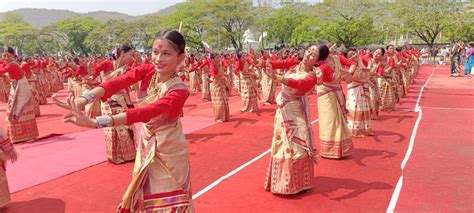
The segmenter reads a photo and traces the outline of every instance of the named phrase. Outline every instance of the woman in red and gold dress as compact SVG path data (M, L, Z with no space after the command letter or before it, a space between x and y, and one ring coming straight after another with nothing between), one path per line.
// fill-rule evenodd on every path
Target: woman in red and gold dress
M107 156L108 160L113 163L118 164L133 160L135 159L136 152L134 136L136 134L134 125L119 125L112 127L105 127L104 132ZM115 93L104 101L101 102L101 111L103 116L112 116L123 112L130 108L134 107L129 94L128 87ZM102 80L105 82L115 79L125 74L129 69L129 65L134 61L132 48L128 45L124 45L117 50L116 53L115 69L111 71L107 72L102 71ZM103 66L96 66L96 73ZM105 62L106 64L110 64L109 62Z
M270 57L269 53L266 51L262 51L261 53L262 55L260 61L261 69L263 70L262 73L261 85L262 91L262 101L264 101L264 105L271 105L275 103L275 94L277 85L276 84L270 76L268 76L264 69L264 64L265 66L267 60L271 60Z
M185 39L177 30L166 30L159 33L153 42L152 57L152 64L144 64L129 71L123 75L104 83L79 97L69 99L69 104L73 108L72 112L65 117L65 122L71 122L77 125L93 128L109 127L123 125L130 125L140 122L144 123L138 147L132 181L124 195L118 212L193 212L192 195L190 189L190 170L188 148L180 120L184 104L190 94L188 88L177 75L176 71L177 67L185 58ZM139 81L143 81L139 87L147 88L147 96L138 104L140 106L112 116L101 116L91 120L79 110L86 104L98 98L105 100L117 92L130 86Z
M14 50L10 47L6 47L4 50L2 55L4 62L0 69L0 76L3 76L8 73L8 77L11 82L10 93L7 106L6 121L7 133L12 143L35 140L38 136L38 130L33 105L31 101L32 97L32 89L21 68L17 63L15 59L16 56Z
M393 81L393 76L392 72L395 66L395 63L392 57L387 57L383 48L379 48L374 52L372 62L371 69L377 72L378 78L378 84L380 92L381 98L380 106L380 110L389 112L395 110L395 105L397 101L397 94L396 96L398 86L394 80Z
M10 83L7 76L0 75L0 103L7 103L8 101L9 94L10 90ZM0 60L0 67L2 67L4 62L3 60Z
M316 159L317 153L315 149L315 144L314 135L311 124L310 109L308 98L317 82L317 78L313 68L316 64L325 60L329 53L329 49L324 45L317 46L313 44L305 53L302 62L295 66L289 59L280 61L271 61L271 69L291 69L283 75L277 75L273 72L267 71L267 74L272 77L275 81L282 83L282 89L276 99L278 108L275 115L274 128L274 134L272 142L270 163L266 173L265 188L266 190L276 194L295 194L313 187L313 182L314 170L313 163Z
M6 164L9 159L12 163L17 160L17 154L11 142L4 132L4 130L0 128L0 212L2 212L2 208L6 206L11 201L9 188L7 179L6 174Z
M212 101L215 120L217 122L225 122L229 120L230 113L229 111L228 96L226 88L225 75L226 70L229 66L226 60L220 58L219 54L213 53L209 62L210 64L210 74L211 76L210 81L211 101Z
M246 55L239 58L236 62L234 71L240 72L240 89L241 100L242 104L241 109L242 112L258 112L258 98L257 81L258 75L255 70L257 63L254 55Z
M320 68L317 74L319 80L317 88L319 125L319 144L321 157L334 159L338 159L352 154L354 150L352 140L352 135L347 125L346 118L346 108L345 99L341 84L342 79L348 79L348 76L353 72L357 65L357 63L348 59L341 55L335 55L331 53L323 64L318 68ZM350 67L348 72L344 70L343 66ZM329 43L328 46L334 46Z
M31 87L32 93L32 97L31 102L33 106L36 117L37 116L41 115L40 110L40 97L39 92L37 88L37 81L36 77L32 72L30 67L31 61L32 60L28 57L29 58L24 58L23 61L20 66L24 73Z
M351 75L351 82L347 86L347 94L346 109L348 110L347 119L347 125L351 132L353 137L360 137L371 136L373 135L371 119L370 102L368 79L369 79L369 73L367 68L368 60L370 60L360 55L355 48L349 48L348 51L344 52L344 56L353 61L357 63L357 67Z

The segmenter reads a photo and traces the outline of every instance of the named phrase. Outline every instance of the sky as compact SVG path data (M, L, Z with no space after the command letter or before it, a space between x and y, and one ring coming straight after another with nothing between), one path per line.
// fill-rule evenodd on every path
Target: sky
M143 15L155 12L180 2L184 2L184 0L0 0L0 12L4 12L22 8L33 8L56 9L64 9L82 13L98 11L108 11L119 12L135 16L139 15ZM316 2L319 0L304 0L307 2Z
M61 0L0 0L0 12L4 12L22 8L33 8L56 9L64 9L82 13L98 11L108 11L119 12L135 16L156 12L177 3L184 2L184 0Z

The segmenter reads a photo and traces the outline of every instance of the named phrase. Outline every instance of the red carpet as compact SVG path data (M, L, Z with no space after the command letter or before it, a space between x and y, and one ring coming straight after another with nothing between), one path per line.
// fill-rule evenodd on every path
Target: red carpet
M9 181L11 191L14 192L42 183L103 162L107 160L103 134L103 130L99 129L94 129L76 133L68 134L50 138L27 144L21 144L15 146L20 156L17 162L8 167L8 177L17 177ZM190 133L214 124L213 119L201 117L184 117L182 120L184 133ZM138 133L142 125L136 125ZM67 127L74 126L71 124L62 124ZM35 174L33 177L29 174Z
M105 145L103 141L103 130L99 129L95 129L78 133L74 133L61 136L53 137L44 140L29 144L23 144L15 146L19 156L18 161L8 167L7 171L8 177L16 177L14 178L9 178L10 191L14 192L54 179L79 170L102 162L106 160L105 149Z

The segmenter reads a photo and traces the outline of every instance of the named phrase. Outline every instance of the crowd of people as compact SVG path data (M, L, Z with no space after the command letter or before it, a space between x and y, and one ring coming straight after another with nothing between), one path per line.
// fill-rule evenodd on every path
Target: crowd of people
M33 141L39 136L35 117L41 115L40 106L47 103L46 98L51 96L57 105L71 111L65 117L65 122L91 128L103 128L108 161L117 164L135 160L133 178L123 197L119 211L126 212L160 210L174 212L193 211L190 185L190 169L186 139L180 122L184 104L191 93L201 93L203 101L212 101L215 122L229 122L230 113L228 99L233 93L241 97L241 112L256 113L261 105L276 105L276 110L270 160L265 182L265 189L276 194L295 194L312 188L314 173L313 163L320 157L331 159L340 159L354 153L352 137L365 137L374 135L371 122L379 118L379 112L396 110L395 105L408 94L410 86L416 77L423 52L415 48L389 46L370 49L338 49L336 44L326 41L315 43L306 48L239 52L231 53L218 53L214 52L185 54L186 41L178 31L166 30L159 33L154 41L151 55L145 57L125 44L114 51L113 57L17 57L14 50L9 47L5 48L0 63L0 102L7 103L6 134L0 134L0 189L0 208L9 202L8 186L5 174L6 159L16 160L12 143ZM311 111L308 98L312 93L317 95L319 126L319 140L315 139L311 122ZM67 81L68 98L63 101L53 95L63 89L63 81ZM474 50L472 44L467 53L466 69L472 70ZM143 123L143 131L136 133L134 123ZM342 87L347 84L347 93Z
M421 49L420 64L424 64L435 63L439 65L450 65L451 69L451 77L461 77L462 67L464 64L464 76L471 76L471 73L474 73L474 71L472 68L474 63L474 59L472 56L474 53L473 51L474 47L474 41L467 44L463 43L455 43L451 45L447 45L443 47L437 48L431 48L426 47Z

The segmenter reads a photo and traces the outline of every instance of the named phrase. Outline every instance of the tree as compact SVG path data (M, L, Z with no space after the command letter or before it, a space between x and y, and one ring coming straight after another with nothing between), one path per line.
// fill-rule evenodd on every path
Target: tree
M261 0L254 9L253 12L253 16L254 16L256 20L255 21L254 26L257 30L254 32L259 32L260 34L259 36L255 35L258 37L262 37L260 45L260 48L263 49L265 48L265 40L266 40L263 34L266 33L268 37L267 23L268 17L272 14L274 9L273 8L274 0Z
M24 21L22 16L19 14L11 12L7 12L0 23L0 43L6 44L17 48L22 52L25 46L29 46L28 43L30 43L34 40L36 31L31 25Z
M292 1L284 1L281 3L283 7L275 9L271 15L265 20L265 28L268 32L270 38L275 39L280 43L285 43L289 42L292 38L293 33L295 29L306 17L300 12L300 8L307 6L307 5L303 3L299 3Z
M208 5L208 1L204 0L192 0L181 4L177 6L176 12L166 17L162 20L163 27L167 28L178 29L181 24L182 26L181 31L186 38L187 45L194 48L203 47L203 40L206 27L207 29L211 28L209 21L205 18L209 15L210 11Z
M450 26L458 24L455 22L462 15L461 11L463 10L463 3L459 1L435 0L396 0L393 4L388 4L389 8L398 20L398 24L399 32L408 32L418 37L430 47L432 47L435 42L443 31L447 30Z
M142 47L148 49L152 47L152 43L155 36L160 30L160 27L161 19L159 16L155 15L150 15L135 21L130 24L133 28L135 32L133 39L140 41L137 45L137 46Z
M89 33L84 42L89 49L94 53L103 53L110 52L114 47L118 47L121 45L129 45L133 48L136 49L138 46L145 47L152 34L148 28L148 23L149 19L139 19L142 21L138 22L128 23L123 20L110 20L94 29L91 33Z
M327 0L322 3L315 4L315 9L316 13L314 15L320 19L322 25L320 26L322 35L338 43L342 43L345 47L360 46L368 45L380 39L380 35L375 28L372 15L377 7L376 6L379 1L371 0L356 0L352 1L338 0Z
M97 28L101 26L100 22L89 17L83 18L72 18L61 20L53 24L53 28L57 30L56 32L59 37L63 38L66 42L66 49L72 53L81 53L86 54L90 52L90 50L84 42L89 33L93 31Z
M62 33L58 32L60 31L53 26L51 25L45 27L38 31L37 35L34 40L30 47L31 54L42 53L47 53L51 55L54 54L59 53L63 53L65 50L67 46L67 38L64 38Z
M227 38L235 49L242 49L242 37L245 30L249 28L254 21L252 14L252 1L248 0L209 0L208 4L209 10L209 15L207 18L208 22L214 25L215 27L224 29L222 37Z
M463 6L465 7L460 10L460 15L456 17L455 24L454 24L447 26L446 30L444 34L449 40L449 41L456 42L467 42L474 41L474 5L470 4L472 5L465 5Z
M3 17L1 21L1 22L5 23L20 24L27 24L27 22L26 22L21 14L13 12L6 12Z
M312 18L308 18L301 22L293 31L291 39L291 44L296 45L297 45L308 42L313 42L319 40L323 38L321 30L322 23L316 19Z

